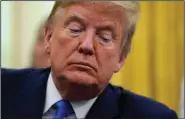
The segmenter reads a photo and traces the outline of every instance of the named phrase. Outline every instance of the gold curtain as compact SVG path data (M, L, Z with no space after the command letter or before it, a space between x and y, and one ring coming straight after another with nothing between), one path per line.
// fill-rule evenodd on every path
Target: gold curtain
M118 85L137 93L154 99L165 104L171 108L178 112L180 88L180 85L183 74L184 66L184 1L171 1L167 2L163 1L149 1L151 2L143 1L140 2L141 8L141 14L139 22L137 26L136 32L133 39L132 46L132 50L128 56L125 64L120 72L114 75L111 81L112 84Z

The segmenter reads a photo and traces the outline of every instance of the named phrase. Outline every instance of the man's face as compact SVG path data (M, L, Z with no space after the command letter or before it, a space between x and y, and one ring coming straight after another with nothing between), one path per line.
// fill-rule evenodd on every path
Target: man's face
M64 95L68 95L67 93L74 92L70 95L77 95L78 97L86 95L86 98L90 98L94 97L103 91L103 90L108 83L112 76L114 72L119 71L123 63L124 58L120 57L122 39L124 36L123 32L125 24L125 18L123 15L123 9L119 6L106 3L102 2L96 2L86 3L82 3L74 4L66 8L62 11L59 10L56 14L55 23L53 28L51 32L46 32L46 45L49 50L51 61L51 67L58 86L59 90L65 90L65 88L69 88L67 92L64 91Z

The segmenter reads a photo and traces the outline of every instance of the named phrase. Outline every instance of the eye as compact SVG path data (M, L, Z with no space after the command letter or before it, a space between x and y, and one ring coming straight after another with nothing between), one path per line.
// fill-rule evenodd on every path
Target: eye
M77 22L71 22L68 26L69 33L73 36L78 36L83 30L83 28L81 24Z
M81 31L81 29L80 28L76 29L78 28L69 28L71 33L76 34L80 33Z
M100 35L100 37L102 41L102 42L107 43L111 42L111 39L109 38L101 37Z
M100 39L99 40L102 45L106 45L112 43L113 40L112 33L108 32L101 32L100 34L99 32L99 37Z

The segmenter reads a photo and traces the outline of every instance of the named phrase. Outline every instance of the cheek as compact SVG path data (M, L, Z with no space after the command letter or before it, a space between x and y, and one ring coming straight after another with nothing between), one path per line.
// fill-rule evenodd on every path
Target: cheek
M100 49L97 52L97 59L100 70L99 69L100 73L99 76L100 76L102 81L104 80L108 80L108 82L111 77L113 73L115 68L116 68L116 65L118 61L118 54L116 49L102 49L104 48Z
M98 75L99 79L99 88L102 89L108 84L113 74L114 70L116 67L117 56L115 52L116 51L110 50L112 51L107 50L107 51L104 49L100 50L99 50L97 54L97 59L99 67L99 71Z
M66 55L69 55L76 47L78 43L77 40L72 39L69 35L66 34L68 33L64 33L66 32L62 30L58 32L57 32L55 36L55 38L54 36L51 44L52 48L56 54L57 53L59 55L64 56L62 57L66 57Z
M101 67L105 70L111 70L112 68L112 71L114 67L118 61L118 55L119 57L117 50L115 48L107 49L104 48L103 50L103 48L101 49L97 52L98 56L98 58L96 58L100 61L98 61Z
M53 37L51 41L51 60L52 60L51 62L57 67L62 67L60 68L64 67L60 65L64 65L67 60L73 53L76 49L78 45L78 41L73 39L65 34L65 32L61 31L59 32L58 33L53 35Z

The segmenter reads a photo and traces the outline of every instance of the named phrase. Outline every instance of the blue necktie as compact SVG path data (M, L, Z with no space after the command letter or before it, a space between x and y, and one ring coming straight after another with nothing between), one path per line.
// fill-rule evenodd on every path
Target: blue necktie
M75 115L75 113L72 107L72 106L69 101L62 99L64 100L61 100L55 103L56 112L54 118L52 119L63 119L72 115Z

